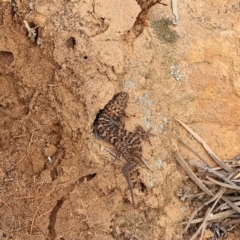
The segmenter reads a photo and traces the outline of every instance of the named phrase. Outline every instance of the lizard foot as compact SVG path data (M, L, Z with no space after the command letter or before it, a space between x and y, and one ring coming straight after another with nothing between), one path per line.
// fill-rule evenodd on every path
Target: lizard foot
M157 136L154 134L150 133L151 129L151 127L149 130L145 131L142 126L138 125L136 126L136 130L135 130L137 134L139 134L140 137L145 141L146 141L152 146L150 139L149 135L150 136Z

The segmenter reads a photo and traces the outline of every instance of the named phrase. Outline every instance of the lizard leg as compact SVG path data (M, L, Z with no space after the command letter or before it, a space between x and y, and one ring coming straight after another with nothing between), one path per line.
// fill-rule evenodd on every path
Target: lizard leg
M152 146L150 139L149 135L150 136L157 136L154 134L150 133L151 129L151 127L149 130L145 131L142 126L138 125L137 124L135 132L138 133L141 138L145 141L146 141Z
M135 168L135 164L132 162L127 162L124 166L123 165L122 172L127 182L129 190L130 190L130 192L132 200L132 204L135 209L135 205L134 201L133 192L132 185L130 179L129 172Z

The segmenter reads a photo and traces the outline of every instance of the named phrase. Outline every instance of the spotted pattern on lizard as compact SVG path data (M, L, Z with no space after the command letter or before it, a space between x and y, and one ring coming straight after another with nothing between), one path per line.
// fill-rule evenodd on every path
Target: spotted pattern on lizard
M141 141L142 139L147 141L150 143L149 137L149 133L145 131L141 126L137 126L135 132L130 132L124 128L123 117L126 116L125 111L128 101L130 95L126 92L121 92L114 95L113 97L105 107L99 111L93 125L93 131L96 137L97 138L108 142L112 144L117 152L117 155L123 157L127 162L122 169L123 174L126 180L131 194L132 202L133 206L135 206L133 194L132 186L129 175L129 172L134 169L135 165L141 161L142 155L142 146Z

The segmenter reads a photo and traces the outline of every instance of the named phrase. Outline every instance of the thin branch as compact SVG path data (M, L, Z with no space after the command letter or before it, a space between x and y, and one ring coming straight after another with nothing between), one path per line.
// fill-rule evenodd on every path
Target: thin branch
M184 123L181 121L176 119L176 121L177 121L189 132L194 136L196 140L197 140L202 144L204 148L213 160L226 171L228 172L232 172L233 170L232 168L228 166L217 157L216 155L207 144L201 137L190 128Z
M208 176L206 176L207 179L216 184L220 186L228 188L233 189L240 191L240 187L236 186L237 185L232 185L220 182L220 181L215 180L212 178Z
M188 175L199 187L200 188L207 194L211 196L213 196L213 193L204 185L202 183L193 172L186 163L179 153L178 154L178 155L176 159L177 161L184 170Z
M201 160L209 167L210 167L206 160L203 158L194 150L188 145L181 140L179 138L179 142L187 148L192 152Z
M34 214L31 224L30 230L30 234L32 234L33 224L34 226L34 221L38 212L44 201L47 197L49 194L50 196L50 194L53 190L53 189L46 194L37 208L37 209Z

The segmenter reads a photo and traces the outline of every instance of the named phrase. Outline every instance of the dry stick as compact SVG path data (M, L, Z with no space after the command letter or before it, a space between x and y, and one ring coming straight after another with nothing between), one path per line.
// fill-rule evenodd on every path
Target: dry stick
M239 201L240 200L240 196L228 196L228 199L232 201Z
M27 225L23 227L9 231L12 233L15 232L20 231L31 226L31 224ZM39 230L49 239L51 239L46 235L47 234L43 232L40 228L40 227L35 224L33 224L37 227L38 227Z
M218 195L222 189L225 189L224 192L225 192L226 188L221 188L216 195L197 209L195 210L189 219L187 223L187 225L185 229L186 232L188 228L191 223L193 223L192 221L194 217L197 213L198 212L205 206L212 202L213 201L218 197ZM222 195L221 198L221 199L225 201L229 206L230 207L237 212L240 213L240 208L232 202L226 197ZM233 172L229 174L228 178L231 179L234 174Z
M200 188L207 194L211 196L213 196L213 193L207 188L202 183L196 176L193 172L188 166L183 159L179 153L178 154L178 155L176 159L177 161L184 170L188 175L198 186Z
M35 196L24 196L22 197L14 198L14 200L25 199L33 198Z
M188 166L185 162L184 160L178 152L177 160L180 165L185 171L188 175L198 186L200 188L207 194L211 196L215 195L207 188L202 183L196 176ZM235 211L240 213L240 208L239 208L226 197L225 196L221 196L222 199L231 207L235 210ZM201 210L204 205L203 205L194 212L191 216L188 222L186 223L188 224L184 231L186 231L191 223L191 221L197 212ZM229 174L228 178L231 178L234 174L234 172L233 172ZM213 198L208 201L212 202L214 200L215 200L214 196Z
M190 164L198 168L201 168L208 172L209 172L215 175L220 178L224 181L230 184L231 185L235 185L235 186L237 185L230 180L218 172L202 164L192 160L190 160L189 163Z
M230 225L237 224L239 224L240 223L240 219L234 219L236 220L231 220L220 225L223 227L226 227Z
M217 176L212 173L204 171L197 171L199 172L195 172L195 175L198 177L205 177L208 176L215 177ZM192 164L190 162L191 160L189 162L190 164L191 166ZM203 179L202 181L204 181ZM207 182L209 182L208 180Z
M212 220L217 220L226 218L230 216L237 211L230 209L232 210L229 210L215 214L209 217L211 218L208 220L214 221ZM205 219L203 218L200 218L192 220L191 224L199 223L203 221ZM186 224L188 222L184 221L186 222L182 222L182 224Z
M187 148L192 152L201 160L209 167L210 167L206 161L206 160L202 158L199 154L188 145L181 140L179 138L179 142Z
M194 211L194 212L191 216L189 220L185 229L186 232L188 228L191 223L192 220L197 213L199 211L205 206L207 205L213 201L220 195L222 199L224 196L221 195L226 191L226 189L224 188L220 188L222 189L219 189L218 193L217 193L208 201L204 203L204 204ZM230 173L228 177L230 180L234 174L235 173ZM222 190L224 192L221 194Z
M238 190L236 191L240 191L240 187L235 185L232 185L220 182L216 180L215 180L212 178L208 176L206 176L207 179L216 184L223 187Z
M11 207L4 201L1 199L0 198L0 202L1 202L6 206L8 207L11 212Z
M192 236L190 240L194 240L196 238L203 227L206 226L206 220L211 210L209 207L204 217L204 219L201 225L198 229L196 233ZM201 240L202 238L202 234L200 239Z
M219 196L223 196L221 195L223 194L226 189L223 192L223 188L219 189L218 193L217 193L208 201L204 203L199 208L195 210L189 219L187 223L187 225L185 229L186 232L191 223L194 217L197 213L198 212L205 206L206 206L217 199Z
M237 179L235 180L239 180L240 174L240 172L236 172L238 173L234 176L234 180Z
M149 165L143 157L141 157L142 162L145 164L150 171L153 171Z
M227 189L223 188L219 191L218 195L219 195L215 202L214 203L211 209L208 209L205 216L204 220L201 225L197 231L190 240L194 240L198 235L201 230L205 226L210 215L216 205L224 192L225 192L225 190Z
M37 214L41 206L46 198L53 190L52 188L52 190L48 192L42 200L34 214L31 224L30 230L30 234L32 234L32 230L34 223L35 217L36 219L36 214Z
M184 230L186 232L188 229L190 225L191 224L194 217L197 213L198 212L205 206L207 205L216 199L219 193L219 192L214 196L210 199L210 200L206 202L193 212L187 223L187 224Z
M201 233L200 240L202 240L204 232L207 226L207 225L206 221L203 225Z
M236 206L233 202L228 199L228 197L224 196L222 196L222 200L226 202L232 209L239 213L240 213L240 208Z
M193 194L186 196L186 199L190 200L196 198L201 198L205 195L207 194L204 192L199 193Z
M13 165L10 169L6 170L8 172L12 171L21 161L23 161L26 156L25 154L18 162Z
M50 239L47 235L38 225L34 224L46 238L50 240Z
M215 211L222 210L220 211L224 210L229 209L229 206L225 203L222 204L215 209ZM237 206L239 206L240 205L240 201L238 201L233 203Z
M228 172L232 172L233 170L232 168L228 166L217 157L216 155L207 144L203 139L190 128L184 123L181 121L176 119L176 121L177 121L189 132L194 136L196 140L197 140L202 144L204 148L213 160L226 171Z
M25 228L32 226L30 224L25 226L24 226L20 228L9 231L12 233L15 232L20 231Z

